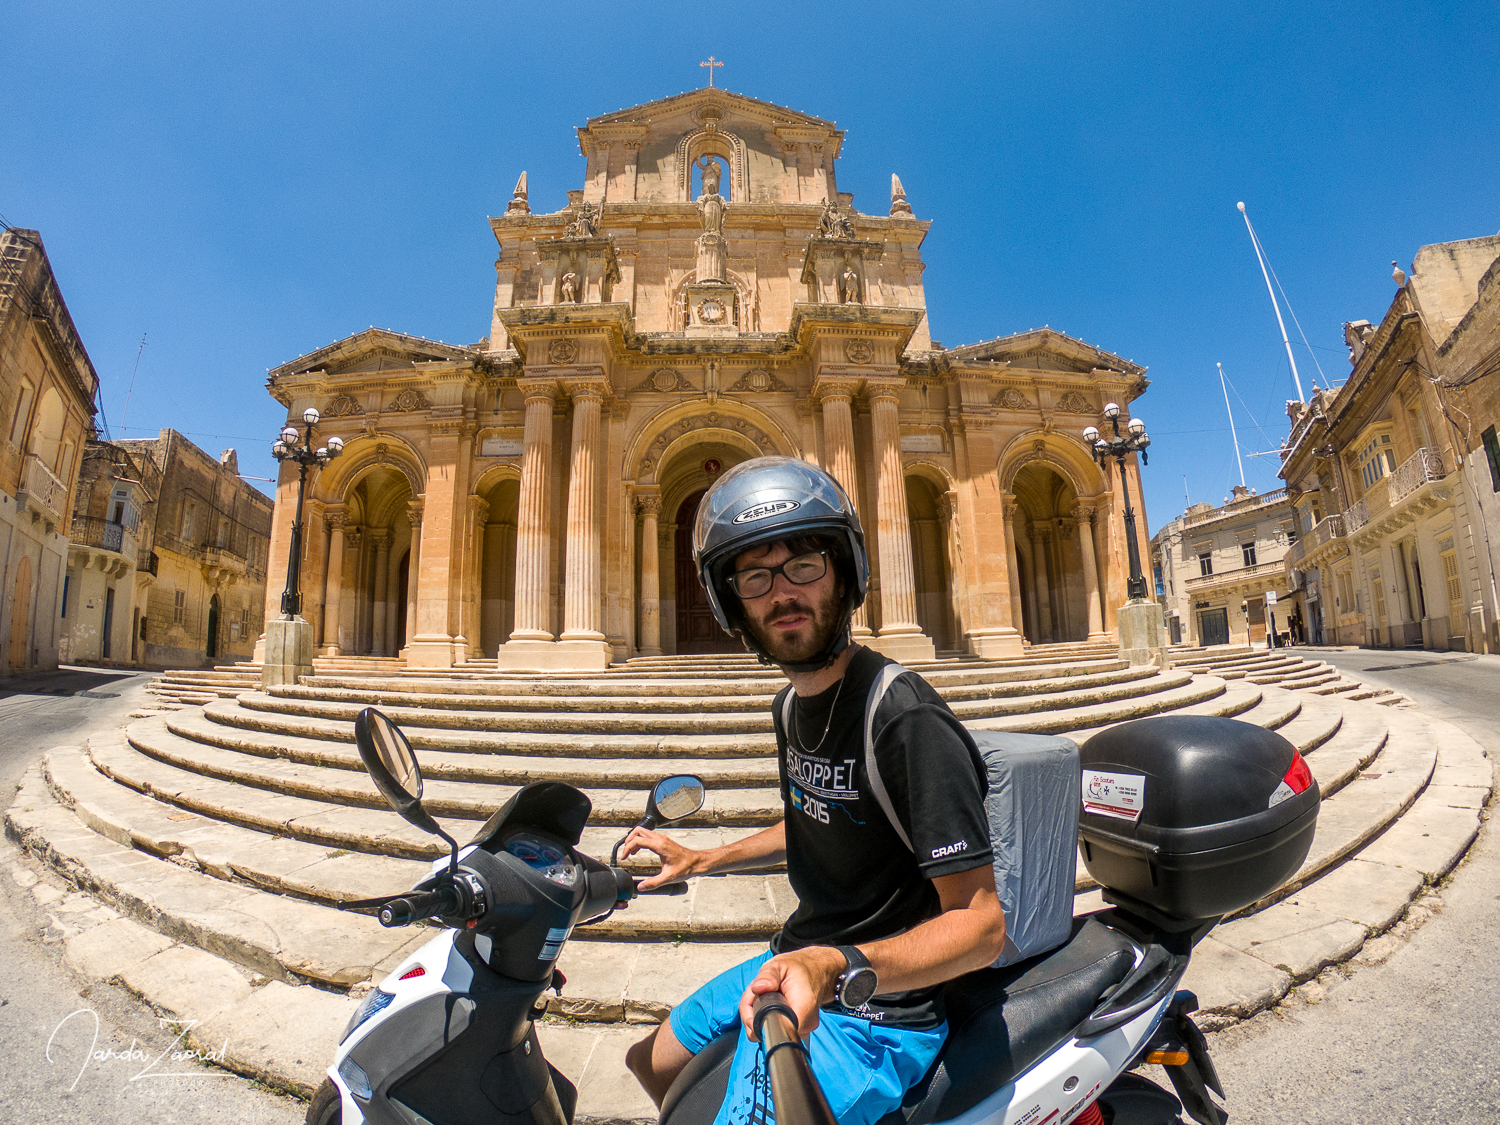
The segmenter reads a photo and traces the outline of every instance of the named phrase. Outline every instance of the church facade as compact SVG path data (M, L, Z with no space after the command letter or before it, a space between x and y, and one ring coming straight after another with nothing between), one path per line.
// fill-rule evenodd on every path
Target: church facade
M854 624L860 639L901 660L929 659L939 650L994 657L1022 654L1026 645L1111 639L1127 581L1120 475L1097 468L1081 435L1111 400L1127 408L1147 387L1143 367L1049 328L948 349L931 340L920 250L930 223L917 217L894 175L888 214L861 213L836 183L843 134L832 122L719 89L708 88L591 119L577 132L586 174L562 211L533 213L524 172L504 213L489 220L499 249L489 337L464 347L372 328L271 370L268 387L293 420L319 409L318 441L343 436L345 455L308 477L302 566L303 616L316 627L319 653L402 656L412 668L495 660L501 668L594 670L634 656L739 650L716 626L693 573L689 545L698 500L721 472L744 459L776 453L825 466L853 496L867 534L872 594ZM277 615L297 499L297 468L284 462L277 490L265 616ZM1145 558L1150 558L1137 464L1126 470Z

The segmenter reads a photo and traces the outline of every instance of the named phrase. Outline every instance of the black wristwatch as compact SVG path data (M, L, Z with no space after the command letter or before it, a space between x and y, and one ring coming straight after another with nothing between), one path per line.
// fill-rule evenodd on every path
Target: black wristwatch
M866 957L855 946L837 946L837 950L845 957L847 967L835 982L835 997L842 1007L848 1010L855 1010L867 1004L876 994L878 986L877 974Z

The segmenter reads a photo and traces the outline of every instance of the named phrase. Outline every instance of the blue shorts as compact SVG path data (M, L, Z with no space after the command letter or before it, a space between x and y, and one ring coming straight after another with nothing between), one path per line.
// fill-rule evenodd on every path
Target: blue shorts
M840 1125L870 1125L900 1105L903 1095L925 1075L947 1037L946 1023L928 1031L887 1026L826 1008L820 1012L819 1025L807 1042L811 1066ZM762 1048L749 1040L740 1024L738 1006L743 993L773 952L767 951L712 979L670 1012L670 1025L679 1042L695 1055L724 1033L740 1028L727 1093L713 1125L758 1125L775 1119Z

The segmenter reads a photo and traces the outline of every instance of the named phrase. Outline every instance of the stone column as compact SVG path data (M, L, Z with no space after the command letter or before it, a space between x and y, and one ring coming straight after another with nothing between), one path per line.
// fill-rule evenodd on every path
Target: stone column
M1054 520L1050 556L1054 563L1054 571L1059 580L1052 588L1054 618L1058 641L1065 642L1071 639L1071 615L1068 603L1068 585L1066 581L1068 567L1065 552L1066 544L1072 536L1074 521L1065 518Z
M510 636L511 641L551 641L555 638L550 630L550 536L549 508L551 492L550 472L552 455L552 417L557 388L551 381L522 380L526 406L518 513L515 594L515 626Z
M844 489L857 511L859 494L854 445L854 433L851 401L858 384L853 382L834 382L820 380L817 388L822 404L824 447L828 471ZM855 638L871 636L866 608L862 606L855 612L851 624Z
M470 656L481 651L481 608L485 529L489 508L489 503L474 494L468 497L468 518L465 560L464 587L461 612L467 651Z
M1017 534L1015 524L1017 505L1014 495L1004 492L1001 497L1007 568L1011 606L1012 624L1018 630L1023 622L1023 613L1019 562L1017 552Z
M877 490L877 530L879 547L881 594L881 641L895 637L895 644L881 643L875 647L898 661L935 659L934 643L922 633L916 617L915 588L910 526L900 445L899 418L900 380L866 384L870 387L872 433L878 469Z
M1083 566L1084 585L1087 605L1088 639L1094 640L1104 638L1102 607L1100 599L1094 542L1092 530L1093 510L1081 504L1075 508Z
M374 582L371 595L372 602L371 625L371 656L387 656L386 645L387 641L386 630L387 617L386 606L389 566L389 553L392 535L389 529L379 529L374 532L372 538L375 547Z
M399 564L389 566L385 597L385 646L387 655L394 656L398 653L397 639L398 635L399 591L400 568ZM393 528L390 533L394 549L395 532Z
M564 604L564 630L559 639L564 641L602 642L600 592L600 546L596 515L596 456L599 440L603 385L594 381L581 381L570 386L573 398L573 418L566 529L567 542Z
M340 601L343 578L344 544L344 530L347 516L343 509L329 512L327 523L330 529L330 542L325 581L323 640L322 655L337 656L340 652Z
M640 590L640 636L638 650L641 656L661 655L660 581L658 535L658 519L660 511L660 495L655 493L646 493L637 498L637 506L642 518Z
M961 601L959 596L960 578L963 569L961 539L959 532L958 497L956 492L946 491L938 499L938 508L942 529L941 540L945 554L944 576L948 587L946 607L949 619L949 648L956 649L962 645L963 630Z
M406 637L408 648L416 634L417 626L417 613L420 567L420 549L422 518L422 506L420 502L413 501L408 504L407 518L411 529L411 542L409 552L407 608L406 621Z
M1051 643L1053 632L1050 597L1046 563L1047 539L1045 531L1033 526L1032 535L1034 580L1033 587L1035 591L1036 609L1034 616L1038 635L1034 643Z

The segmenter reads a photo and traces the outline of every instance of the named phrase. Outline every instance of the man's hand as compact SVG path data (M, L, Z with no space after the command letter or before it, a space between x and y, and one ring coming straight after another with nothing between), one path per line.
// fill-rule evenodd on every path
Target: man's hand
M773 957L766 962L741 998L739 1012L748 1036L754 1041L752 1006L758 996L775 991L781 992L796 1015L800 1034L805 1039L818 1027L820 1006L833 1001L835 984L847 966L843 955L832 947L816 946Z
M660 857L662 870L659 874L643 880L638 884L639 890L647 890L678 881L704 871L704 853L686 847L660 833L637 826L629 834L621 847L620 856L621 861L641 850L649 851Z

